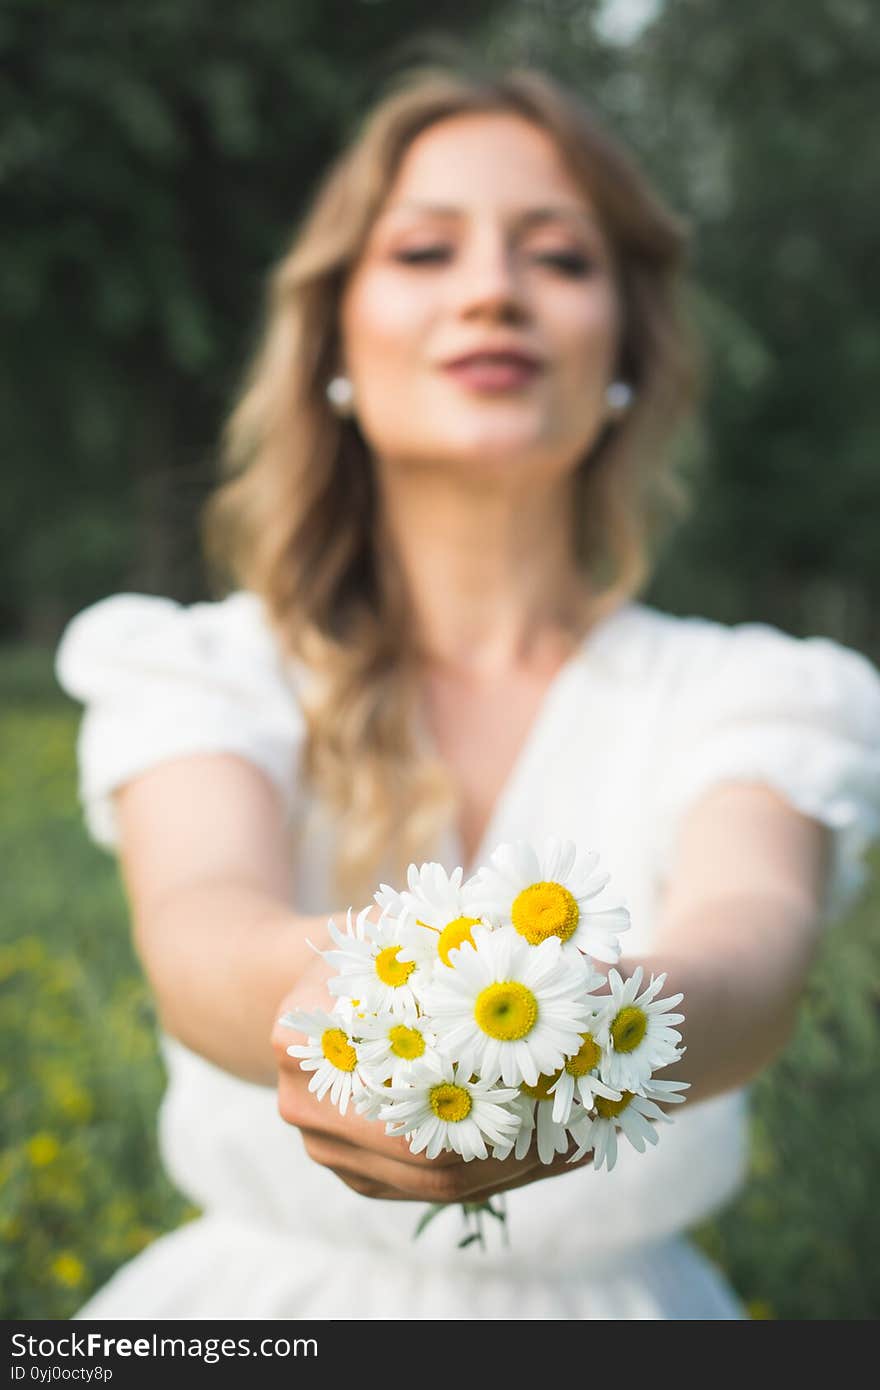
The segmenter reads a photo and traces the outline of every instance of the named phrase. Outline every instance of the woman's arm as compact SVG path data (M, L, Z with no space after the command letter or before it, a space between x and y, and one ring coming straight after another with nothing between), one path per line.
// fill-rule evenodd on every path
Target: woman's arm
M307 918L292 911L290 847L279 797L269 779L255 766L233 754L197 754L159 764L122 787L115 795L120 832L119 858L131 909L135 947L151 985L164 1029L189 1047L239 1077L274 1087L278 1069L270 1039L280 1000L315 956L305 939L327 946L326 915Z
M620 974L627 976L641 963L646 973L669 972L662 994L684 991L682 1035L688 1052L659 1076L689 1080L688 1101L704 1099L749 1081L780 1052L790 1037L821 934L823 894L830 861L830 830L797 810L765 784L730 782L712 788L692 809L682 824L661 909L660 924L650 954L620 961Z

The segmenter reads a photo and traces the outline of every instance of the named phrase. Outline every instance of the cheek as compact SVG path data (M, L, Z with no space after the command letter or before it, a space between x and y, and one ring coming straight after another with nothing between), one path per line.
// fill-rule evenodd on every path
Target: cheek
M553 375L553 391L547 401L548 435L560 446L582 448L593 440L599 422L604 418L606 385L614 374L618 349L619 315L617 301L610 287L597 286L582 297L560 296L553 315L553 350L556 356L557 368Z
M570 299L557 320L560 370L556 378L556 406L560 422L565 421L565 433L593 432L598 418L604 414L604 395L607 384L615 374L619 337L619 320L616 300L609 292L599 292L586 296L579 305L572 305Z
M422 297L410 287L402 285L399 276L375 272L355 287L345 306L344 319L349 363L353 372L365 376L379 370L397 357L404 360L409 358L426 326L429 310ZM383 356L379 359L373 354L380 348Z
M595 379L598 388L604 385L604 377L613 370L619 335L619 313L616 300L608 287L601 286L578 302L568 300L561 304L557 323L563 359L569 364L571 370L564 375L581 381Z
M355 386L359 425L373 448L379 452L404 446L419 432L419 425L431 412L431 397L424 392L431 375L424 370L428 359L433 310L430 298L416 286L401 283L401 276L375 270L355 286L343 308L346 362Z

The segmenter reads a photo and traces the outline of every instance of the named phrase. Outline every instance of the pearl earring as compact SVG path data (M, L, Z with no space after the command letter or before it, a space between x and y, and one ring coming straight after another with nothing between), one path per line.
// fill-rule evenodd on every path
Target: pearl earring
M634 392L629 384L621 380L617 380L610 383L606 389L606 402L612 417L616 419L622 417L630 406L634 398Z
M342 374L332 378L328 383L326 389L326 396L336 414L343 417L350 416L353 412L354 389L350 379Z

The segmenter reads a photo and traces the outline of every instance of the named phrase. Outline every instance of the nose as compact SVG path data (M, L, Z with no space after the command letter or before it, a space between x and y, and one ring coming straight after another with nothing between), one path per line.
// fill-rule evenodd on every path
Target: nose
M528 313L528 307L516 257L503 235L493 230L485 230L480 234L475 234L462 249L453 281L454 307L459 315L470 318L482 316L521 321Z

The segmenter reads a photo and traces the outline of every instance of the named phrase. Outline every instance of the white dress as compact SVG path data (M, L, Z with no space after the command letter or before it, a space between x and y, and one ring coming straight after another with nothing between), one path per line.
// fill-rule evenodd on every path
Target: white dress
M363 1198L307 1157L297 1131L279 1119L275 1089L242 1081L160 1034L168 1081L159 1116L161 1156L170 1178L205 1214L155 1242L118 1271L78 1312L77 1318L586 1319L728 1319L746 1314L722 1276L685 1236L688 1229L722 1206L743 1183L747 1162L745 1090L682 1107L644 1155L623 1144L613 1172L585 1168L506 1194L511 1248L504 1249L493 1225L486 1251L457 1249L461 1215L451 1206L414 1242L411 1234L423 1206ZM699 617L679 618L632 601L594 629L554 678L467 874L501 841L556 834L597 850L611 874L607 902L624 901L632 914L626 953L650 949L657 896L682 812L709 784L728 779L760 779L835 832L825 917L833 922L859 897L867 876L863 852L880 833L880 673L864 655L824 637L800 639L761 622L727 626ZM297 772L305 728L296 695L303 672L280 655L257 594L241 590L222 600L185 606L161 597L119 592L86 608L70 621L57 650L56 673L62 688L85 704L78 745L81 802L89 835L112 853L117 842L111 791L160 761L201 751L235 751L263 769L282 791L289 814L292 907L310 915L338 909L327 887L333 829L310 802ZM463 858L452 831L440 859L451 871Z

